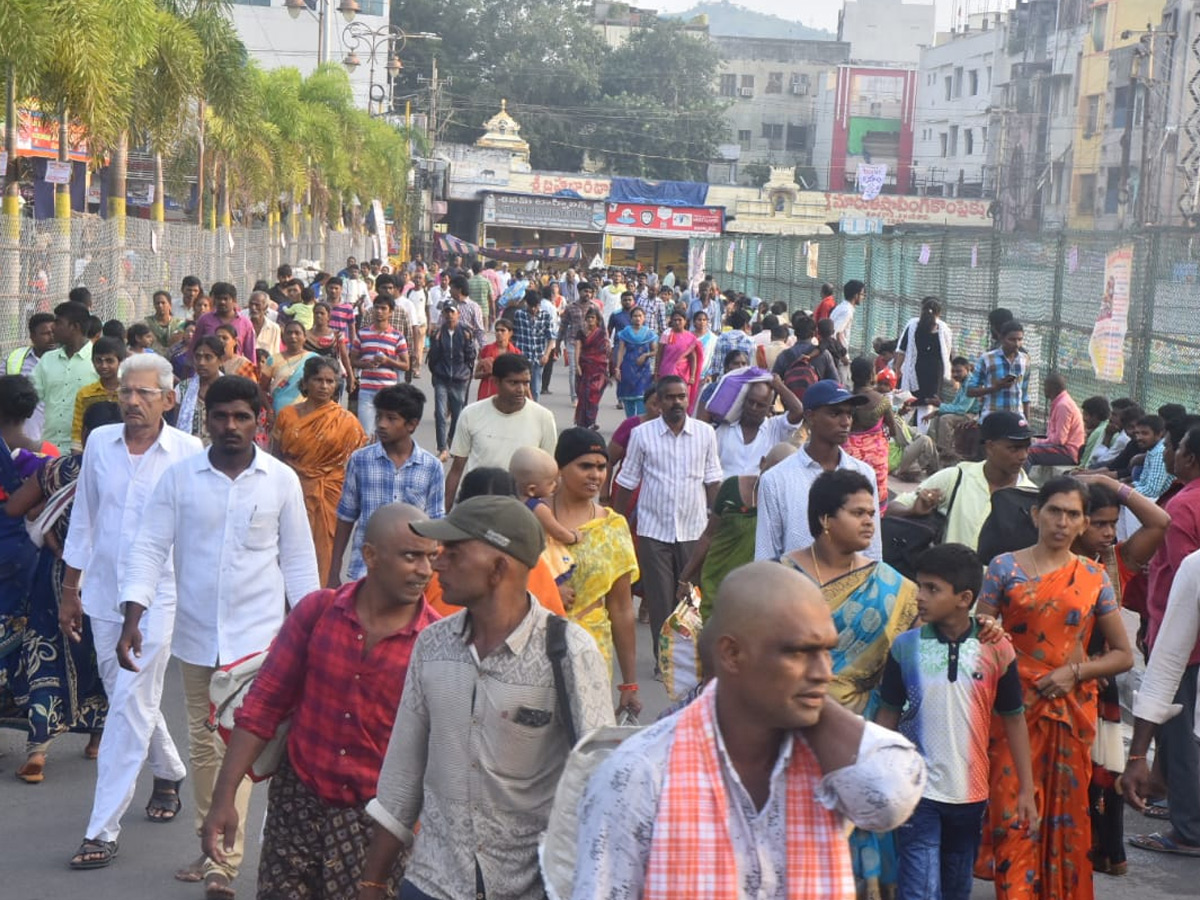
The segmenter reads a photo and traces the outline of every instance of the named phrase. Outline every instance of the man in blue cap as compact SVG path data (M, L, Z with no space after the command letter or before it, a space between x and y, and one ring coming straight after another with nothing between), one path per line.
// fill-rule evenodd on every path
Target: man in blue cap
M778 559L785 553L808 547L815 541L808 524L807 503L811 485L822 472L843 469L860 471L875 488L875 474L871 466L849 455L842 448L850 433L854 407L868 403L868 397L853 394L837 381L821 380L809 387L803 397L804 415L809 435L809 442L791 457L763 474L760 481L755 555L756 559ZM880 561L882 554L878 509L878 499L876 495L875 534L865 555Z

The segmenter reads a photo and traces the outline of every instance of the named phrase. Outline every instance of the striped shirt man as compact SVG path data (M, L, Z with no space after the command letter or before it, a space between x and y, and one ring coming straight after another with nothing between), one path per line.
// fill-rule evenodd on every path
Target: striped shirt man
M332 329L342 334L348 343L353 337L352 330L356 317L354 306L351 302L337 303L331 308L329 325Z
M711 427L691 417L687 417L677 435L664 419L653 420L632 431L626 456L616 480L619 486L632 490L641 486L638 502L637 532L639 536L666 543L697 541L707 525L708 517L705 485L719 483L723 478L715 432Z
M402 332L396 331L361 330L351 349L365 359L376 355L396 359L407 354L407 341ZM397 384L399 370L391 368L363 368L360 378L361 388L365 390L378 390Z

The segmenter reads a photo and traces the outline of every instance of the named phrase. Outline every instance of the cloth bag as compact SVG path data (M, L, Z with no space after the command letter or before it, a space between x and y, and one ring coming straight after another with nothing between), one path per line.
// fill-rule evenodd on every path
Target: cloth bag
M754 367L747 367L729 372L721 376L706 404L707 411L714 423L727 422L737 422L740 418L746 392L752 384L772 381L773 375L765 369Z
M700 590L693 587L688 596L681 600L664 623L659 639L659 667L662 673L664 686L670 699L675 702L688 693L700 682L701 674L698 639L703 624L700 613Z
M269 649L254 653L219 668L214 672L209 685L210 710L207 724L208 730L217 732L227 745L234 726L234 718L269 653ZM253 764L249 776L252 782L266 781L275 773L286 752L287 735L290 728L290 718L279 725L273 738L269 741Z

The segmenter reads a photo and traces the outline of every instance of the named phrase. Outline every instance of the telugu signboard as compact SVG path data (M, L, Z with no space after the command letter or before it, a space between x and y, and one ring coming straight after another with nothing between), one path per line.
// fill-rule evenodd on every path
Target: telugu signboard
M609 233L651 237L678 237L683 238L718 237L723 233L724 209L720 207L676 207L622 203L607 203L606 229Z
M603 201L523 194L489 193L484 197L482 222L486 225L494 225L567 231L601 232L605 225L605 210Z
M17 156L56 159L59 153L59 123L51 117L44 116L39 110L19 109L17 113ZM67 131L70 143L69 159L76 162L85 162L89 160L89 149L83 128L71 123Z
M584 198L603 199L610 195L611 179L600 176L590 176L567 174L559 175L547 173L522 173L514 172L509 175L506 186L512 191L524 193L551 195L564 191L572 191Z
M836 221L846 218L869 218L882 220L883 224L889 226L908 224L928 224L979 227L992 227L993 221L986 215L990 201L982 199L966 199L882 194L870 201L864 200L859 194L826 192L817 196L823 198L827 221Z

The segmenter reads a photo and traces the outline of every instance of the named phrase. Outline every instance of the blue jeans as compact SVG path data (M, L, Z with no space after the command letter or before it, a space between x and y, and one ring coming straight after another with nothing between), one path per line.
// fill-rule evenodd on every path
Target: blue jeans
M375 395L379 393L377 389L360 388L358 398L357 416L360 423L369 440L374 441L376 437L375 433L376 413L374 402Z
M645 412L645 401L643 397L635 398L621 398L626 417L639 416Z
M438 380L434 382L435 402L435 430L438 453L449 449L452 444L459 416L466 402L468 382L456 382Z
M530 357L531 365L531 378L530 387L532 399L536 402L540 398L542 379L542 375L543 367L540 363L540 361Z
M981 836L982 821L987 801L964 804L951 804L922 798L910 819L897 830L898 860L898 900L926 900L931 897L946 900L969 900L973 882L973 867Z

